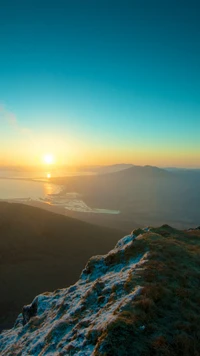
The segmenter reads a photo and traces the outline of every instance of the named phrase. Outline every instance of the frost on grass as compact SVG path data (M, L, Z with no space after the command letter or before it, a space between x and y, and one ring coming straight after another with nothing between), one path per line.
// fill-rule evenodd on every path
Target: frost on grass
M81 356L116 356L181 355L185 356L200 355L199 332L200 319L199 264L200 249L199 230L185 232L174 229L167 225L156 228L150 227L143 229L138 229L121 239L107 255L92 257L88 262L77 283L69 288L57 290L52 293L45 293L36 297L31 304L25 307L17 319L14 328L3 332L0 336L0 355L5 356L17 355L56 356L72 355Z
M23 312L17 319L14 328L3 332L0 336L0 355L94 355L97 342L122 311L126 309L134 300L141 291L142 287L136 284L129 290L126 286L132 275L143 266L147 259L147 252L143 251L139 253L126 254L130 249L134 249L134 241L137 236L133 234L124 237L117 244L107 255L94 257L89 260L77 283L69 288L58 290L52 293L45 293L36 297L30 305L23 308Z

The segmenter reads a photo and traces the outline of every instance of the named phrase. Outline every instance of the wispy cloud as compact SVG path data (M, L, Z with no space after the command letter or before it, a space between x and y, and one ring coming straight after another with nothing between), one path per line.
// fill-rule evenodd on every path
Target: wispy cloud
M22 134L26 134L31 133L31 130L27 128L22 126L17 119L15 114L10 111L6 109L4 105L0 104L0 121L6 122L12 129L17 131Z

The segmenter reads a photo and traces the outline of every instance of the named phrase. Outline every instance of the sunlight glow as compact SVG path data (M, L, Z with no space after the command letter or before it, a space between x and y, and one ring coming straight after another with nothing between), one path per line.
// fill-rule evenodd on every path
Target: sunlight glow
M47 178L50 179L51 177L51 173L47 173Z
M54 162L54 156L51 154L45 154L43 158L43 159L46 165L47 164L53 164Z

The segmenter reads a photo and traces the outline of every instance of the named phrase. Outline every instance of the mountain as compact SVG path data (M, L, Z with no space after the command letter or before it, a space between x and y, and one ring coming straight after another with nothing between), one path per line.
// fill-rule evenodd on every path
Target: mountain
M126 356L173 355L194 356L200 354L199 330L200 320L200 258L200 230L180 231L167 225L156 228L138 229L121 239L108 254L91 258L82 272L80 278L77 283L67 289L59 289L52 293L45 293L35 297L32 303L23 308L23 313L18 316L14 328L3 332L0 336L0 350L2 356L27 355L42 355L110 356Z
M167 223L181 229L197 226L199 221L200 201L200 171L196 170L192 170L184 171L180 170L171 172L157 167L147 166L134 166L123 170L112 173L83 177L74 177L56 178L51 181L64 186L64 193L71 192L76 192L80 195L82 200L90 207L115 210L120 211L120 215L88 214L64 211L80 219L112 227L117 227L129 231L134 227L149 225L160 225Z
M52 291L57 288L65 287L75 282L88 259L93 255L99 253L106 253L118 240L122 236L123 232L115 229L111 229L93 225L40 209L20 204L13 204L0 202L0 274L1 282L0 305L0 329L12 326L20 309L36 295L46 290Z
M133 167L133 165L131 164L114 164L116 165L101 166L95 171L99 174L105 174L121 171L127 169L131 167Z

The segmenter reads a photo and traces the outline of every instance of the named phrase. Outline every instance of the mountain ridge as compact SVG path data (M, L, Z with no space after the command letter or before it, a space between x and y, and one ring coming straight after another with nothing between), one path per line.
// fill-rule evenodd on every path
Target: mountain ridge
M23 308L23 314L19 315L14 328L3 332L0 336L0 349L2 355L54 355L58 356L71 355L81 356L86 355L96 356L111 355L119 356L134 355L197 355L200 351L199 337L200 307L198 302L200 295L198 287L200 274L200 230L181 231L166 225L156 228L150 227L143 229L138 229L121 239L108 254L101 256L96 256L90 259L76 284L66 289L60 289L52 293L45 293L36 297L31 304Z
M80 221L76 219L67 217L41 209L17 203L12 203L0 202L0 257L1 279L0 308L0 329L12 326L18 314L20 308L36 295L45 290L52 291L59 287L65 287L74 283L77 279L82 269L89 258L96 253L107 253L123 234L120 230L106 228ZM65 271L71 271L67 274Z

